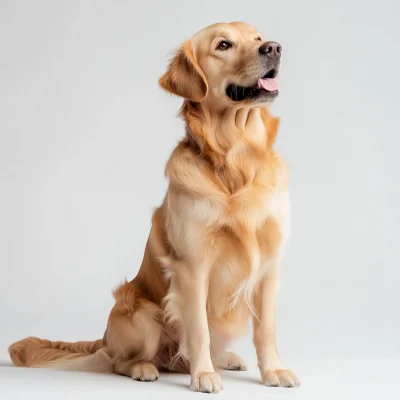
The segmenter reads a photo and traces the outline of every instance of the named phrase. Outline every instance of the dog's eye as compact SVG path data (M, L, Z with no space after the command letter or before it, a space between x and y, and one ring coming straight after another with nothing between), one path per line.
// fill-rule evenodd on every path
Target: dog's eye
M232 48L232 44L226 41L220 41L216 49L219 50L226 50L230 48L231 46Z
M262 41L261 37L259 36L254 39L257 41Z

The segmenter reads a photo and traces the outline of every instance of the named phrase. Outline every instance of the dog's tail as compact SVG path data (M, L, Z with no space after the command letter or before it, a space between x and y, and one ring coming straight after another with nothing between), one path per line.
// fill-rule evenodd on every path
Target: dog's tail
M54 342L47 340L33 337L29 337L11 345L8 350L12 361L17 366L41 368L48 368L66 370L101 372L112 372L113 367L112 358L109 349L105 347L103 340L90 341L82 341L73 343L65 342Z

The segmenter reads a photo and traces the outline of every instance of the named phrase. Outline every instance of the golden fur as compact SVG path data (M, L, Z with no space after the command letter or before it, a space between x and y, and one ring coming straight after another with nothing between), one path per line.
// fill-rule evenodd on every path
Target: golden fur
M246 332L249 319L253 319L255 344L263 383L274 386L298 386L295 374L282 366L276 349L274 321L278 271L282 250L290 229L287 167L273 149L279 121L270 114L266 104L246 100L234 103L225 93L226 84L233 80L238 84L247 85L260 68L258 47L262 39L255 29L245 23L215 24L202 30L181 46L159 82L162 88L185 99L180 113L186 124L186 134L174 150L166 166L169 185L163 204L153 212L152 225L140 270L134 279L121 285L114 293L115 301L103 339L93 342L68 343L29 338L10 345L9 352L14 365L104 372L111 371L141 380L157 380L159 371L191 372L191 388L196 391L217 392L222 389L218 368L245 370L245 366L240 357L225 350L230 341ZM236 45L235 50L212 53L220 38L228 38Z

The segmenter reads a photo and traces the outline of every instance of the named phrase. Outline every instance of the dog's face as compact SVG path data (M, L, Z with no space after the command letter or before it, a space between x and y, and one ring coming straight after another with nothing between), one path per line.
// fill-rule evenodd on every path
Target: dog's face
M168 70L160 79L160 86L173 93L195 102L217 102L221 106L238 105L244 103L255 106L260 105L273 101L278 95L277 77L280 66L282 49L278 43L264 40L255 28L245 23L236 22L229 24L215 24L200 31L184 44L171 62Z

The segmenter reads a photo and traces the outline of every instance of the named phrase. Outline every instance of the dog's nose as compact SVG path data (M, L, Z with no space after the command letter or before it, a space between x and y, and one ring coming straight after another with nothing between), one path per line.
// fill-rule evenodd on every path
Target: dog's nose
M280 44L276 42L272 41L269 41L262 44L259 49L260 54L268 56L269 58L276 59L280 58L282 50L282 48Z

